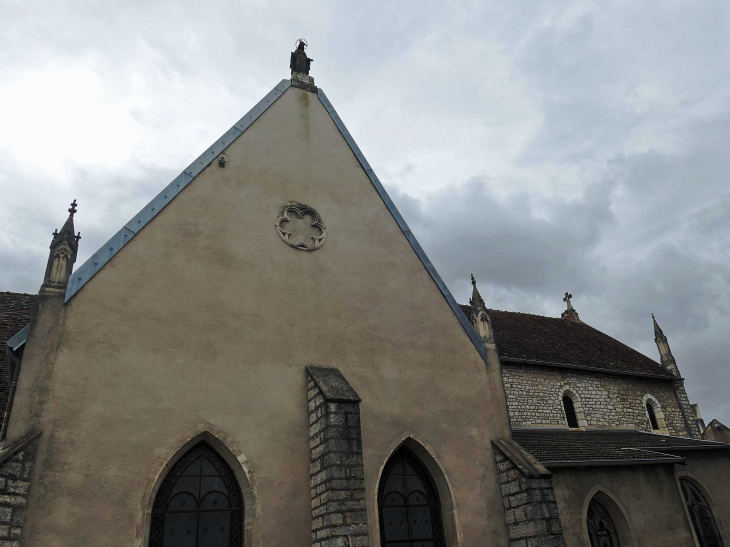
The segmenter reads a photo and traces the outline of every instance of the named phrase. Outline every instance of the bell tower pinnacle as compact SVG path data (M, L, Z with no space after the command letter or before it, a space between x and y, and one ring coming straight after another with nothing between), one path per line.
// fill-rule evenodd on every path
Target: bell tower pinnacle
M674 375L679 376L678 368L675 359L672 354L666 337L656 321L653 312L652 317L655 336L655 342L658 348L660 356L660 361L663 367Z
M477 333L486 347L490 346L494 348L494 337L492 327L491 319L489 315L484 302L478 290L473 273L470 278L474 289L470 300L471 312L471 321Z
M73 219L77 205L75 199L68 210L69 216L60 231L56 229L54 232L43 282L39 294L65 294L67 283L77 256L78 244L81 237L79 233L74 235L75 228Z

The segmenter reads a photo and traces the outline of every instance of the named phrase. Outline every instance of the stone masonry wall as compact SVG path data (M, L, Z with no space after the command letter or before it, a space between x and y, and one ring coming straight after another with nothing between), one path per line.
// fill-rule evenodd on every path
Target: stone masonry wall
M650 432L651 428L642 398L647 392L659 400L670 435L687 436L688 431L674 391L674 382L605 374L597 372L508 363L502 362L502 373L512 427L542 425L566 425L562 404L562 397L565 390L569 390L578 395L588 426L615 426L628 427Z
M33 442L16 453L0 467L0 547L19 547L21 535L27 503L27 499L33 473L35 458L35 451L37 442Z
M565 543L551 476L533 477L527 475L499 450L495 447L494 451L505 512L505 520L510 541L509 547L564 547Z
M359 399L348 401L330 401L310 375L308 382L308 393L310 425L312 520L312 547L364 547L369 545L360 420ZM333 371L337 369L320 369Z

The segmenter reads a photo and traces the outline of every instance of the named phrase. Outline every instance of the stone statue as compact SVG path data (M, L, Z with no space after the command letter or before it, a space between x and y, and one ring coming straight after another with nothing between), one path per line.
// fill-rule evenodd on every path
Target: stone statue
M310 64L314 60L306 56L305 49L306 45L304 41L300 39L298 42L297 49L291 53L290 62L290 68L292 73L298 72L309 75L310 68Z

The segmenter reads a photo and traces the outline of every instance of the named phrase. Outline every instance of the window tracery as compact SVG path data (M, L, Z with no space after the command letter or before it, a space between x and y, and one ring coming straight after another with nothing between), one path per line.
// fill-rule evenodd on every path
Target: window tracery
M696 486L690 481L686 479L680 479L680 483L686 506L690 514L692 525L698 540L700 547L722 547L723 544L713 515L711 509L704 497Z
M187 452L172 468L161 484L154 501L150 534L150 547L240 547L242 540L243 506L240 488L229 466L211 447L204 443L200 443Z
M594 498L589 504L587 514L587 525L590 547L620 547L619 537L614 523L606 509Z
M432 479L426 470L411 451L406 448L401 448L389 460L383 472L379 486L378 507L380 523L381 545L385 547L445 547L439 497Z

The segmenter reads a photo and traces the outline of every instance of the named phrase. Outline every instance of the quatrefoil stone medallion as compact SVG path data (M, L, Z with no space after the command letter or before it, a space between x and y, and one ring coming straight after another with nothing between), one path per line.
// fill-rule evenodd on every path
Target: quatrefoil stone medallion
M277 216L275 227L280 238L288 245L296 249L307 251L313 251L322 247L326 237L326 229L320 216L312 207L298 203L292 203L282 208Z

